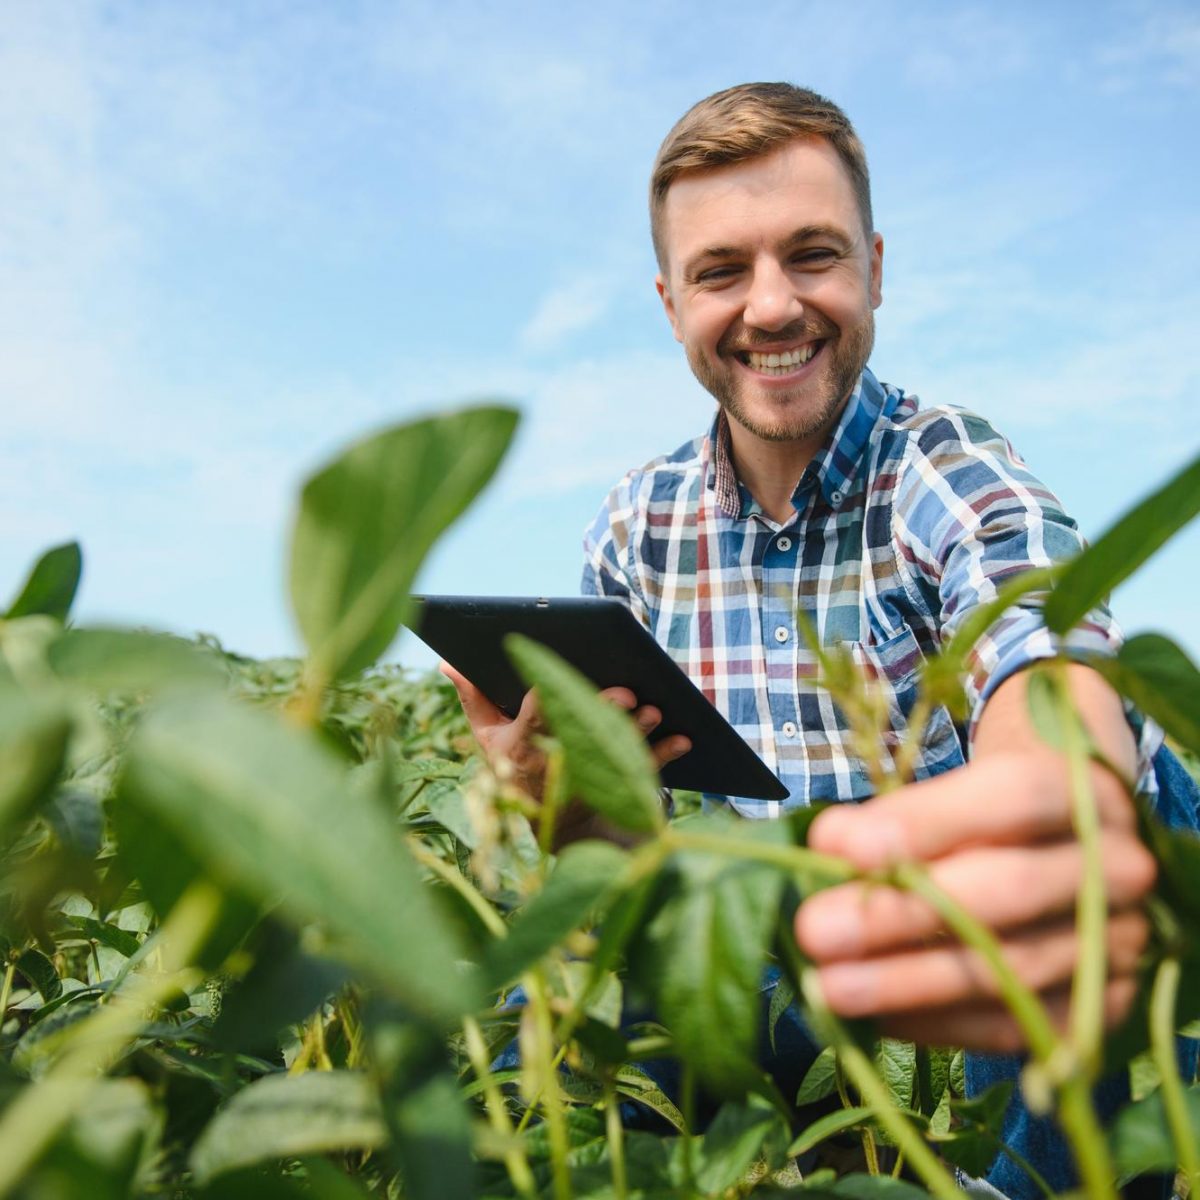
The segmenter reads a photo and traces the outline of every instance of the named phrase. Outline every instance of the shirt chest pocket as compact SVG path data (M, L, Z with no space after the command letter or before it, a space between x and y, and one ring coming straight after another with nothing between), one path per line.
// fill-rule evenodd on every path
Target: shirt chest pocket
M848 649L871 687L879 688L886 706L887 718L881 735L886 767L890 758L892 767L896 766L896 754L907 736L919 692L920 670L926 660L912 631L906 627L884 641L847 643ZM915 778L924 778L963 763L964 757L960 737L947 710L940 706L929 714L914 765Z

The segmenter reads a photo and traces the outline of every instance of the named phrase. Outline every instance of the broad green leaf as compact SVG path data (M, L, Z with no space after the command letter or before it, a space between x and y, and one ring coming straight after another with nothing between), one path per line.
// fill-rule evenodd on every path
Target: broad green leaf
M702 852L677 853L671 860L671 892L642 931L631 965L636 979L654 994L662 1021L671 1030L685 1059L695 1068L700 1078L717 1092L737 1093L748 1086L752 1075L748 1068L758 1039L761 969L773 930L784 879L781 871L746 860L732 860ZM687 822L688 828L722 829L726 821ZM787 830L779 829L780 839L786 838Z
M369 1193L362 1186L327 1159L319 1158L310 1158L301 1161L309 1184L308 1195L319 1200L369 1200Z
M1169 902L1182 928L1194 930L1200 927L1200 838L1194 831L1169 829L1152 816L1141 820L1142 835L1148 840L1158 862L1158 877L1156 888Z
M818 1119L809 1125L788 1147L788 1156L797 1157L812 1149L821 1142L832 1136L870 1121L871 1117L871 1108L864 1106L843 1108Z
M472 1200L477 1195L474 1163L471 1156L472 1133L470 1116L462 1100L455 1077L448 1072L441 1072L412 1088L396 1103L389 1106L389 1121L394 1137L394 1152L401 1166L405 1185L404 1195L415 1200Z
M115 950L126 958L133 957L141 948L141 942L130 932L112 924L78 916L68 916L67 921L82 933L84 937Z
M813 1062L805 1076L794 1102L799 1107L813 1103L833 1094L836 1090L836 1076L837 1066L836 1051L834 1047L826 1046Z
M1200 513L1200 457L1196 457L1169 481L1123 516L1093 544L1068 564L1046 603L1044 613L1050 631L1065 634L1115 587L1130 575L1173 535Z
M181 684L220 683L225 676L214 655L192 642L167 634L112 628L73 628L63 632L48 648L48 657L51 667L59 677L100 693L125 692L146 693Z
M928 1200L928 1192L912 1183L886 1175L849 1174L831 1183L812 1188L805 1188L801 1194L807 1200Z
M618 1070L615 1076L615 1089L617 1093L644 1105L680 1132L686 1132L686 1123L679 1109L658 1084L635 1065L629 1065Z
M991 1086L981 1095L970 1100L951 1099L949 1108L960 1124L948 1133L934 1138L941 1154L949 1161L963 1169L967 1174L978 1177L986 1172L1002 1147L1000 1136L1004 1116L1013 1088L1012 1082L1004 1081Z
M212 1032L212 1039L219 1048L228 1051L263 1046L288 1024L304 1020L347 981L347 970L343 965L314 957L299 950L296 931L273 919L267 919L257 933L253 947L254 964L246 975L224 998Z
M524 680L536 690L544 720L565 749L570 790L617 827L639 833L653 833L665 824L652 757L644 739L627 713L600 698L594 686L583 675L545 647L517 634L505 638L505 647Z
M589 917L594 920L601 914L603 903L623 877L629 856L612 844L596 841L583 841L570 846L562 853L542 890L522 909L509 927L508 936L492 942L483 967L490 987L499 989L537 961Z
M268 1160L340 1150L373 1149L385 1143L386 1133L375 1088L366 1074L347 1071L312 1071L299 1075L272 1075L254 1082L234 1094L203 1131L192 1149L189 1161L197 1182L202 1185L220 1174Z
M71 726L69 715L56 701L40 693L28 693L11 685L0 684L0 836L15 823L26 817L45 795L61 771Z
M62 993L62 982L54 965L45 955L35 948L28 948L17 958L16 967L40 993L45 1001L53 1000Z
M117 792L109 806L110 821L117 839L118 859L123 873L137 880L140 890L160 918L164 919L191 884L201 879L217 884L222 892L221 911L196 956L196 964L210 971L218 968L258 921L262 906L255 896L225 883L218 884L215 874L204 869L200 855L162 817L131 802L119 779Z
M908 1108L912 1105L916 1062L915 1048L912 1043L885 1037L880 1040L875 1061L876 1067L885 1083L894 1106L900 1108Z
M42 816L54 831L61 845L74 855L86 861L92 860L101 850L104 831L104 815L100 798L90 793L74 790L59 792L46 803L42 810Z
M1113 687L1131 700L1144 713L1154 720L1179 743L1195 753L1200 753L1200 672L1183 650L1162 634L1148 633L1135 636L1123 645L1114 659L1095 659L1090 662Z
M400 837L377 805L348 796L347 771L331 752L269 712L241 708L216 695L180 697L147 716L129 748L121 788L131 802L166 822L213 876L265 904L279 899L295 921L320 921L332 931L343 953L381 980L417 1012L443 1023L474 1006L474 981L455 966L459 948L455 930L436 907Z
M1127 1107L1116 1118L1110 1137L1115 1164L1123 1176L1134 1176L1153 1171L1175 1171L1178 1161L1159 1091ZM1200 1086L1192 1086L1186 1093L1188 1112L1194 1139L1200 1140Z
M769 1006L767 1031L769 1043L773 1052L776 1051L775 1031L779 1020L796 999L795 990L790 980L786 976L781 975L772 992L771 1001Z
M291 545L290 586L292 603L318 678L332 679L370 666L393 640L404 615L411 583L427 551L493 475L510 441L518 417L511 408L481 407L397 426L357 442L308 480L303 489Z
M693 1161L695 1181L703 1192L718 1195L741 1181L749 1167L762 1156L764 1146L768 1139L785 1128L782 1118L774 1108L758 1097L751 1097L744 1103L725 1103L695 1146Z
M66 620L77 590L82 570L82 554L78 542L69 542L46 551L35 564L24 586L5 614L7 619L39 614L50 616L61 622Z

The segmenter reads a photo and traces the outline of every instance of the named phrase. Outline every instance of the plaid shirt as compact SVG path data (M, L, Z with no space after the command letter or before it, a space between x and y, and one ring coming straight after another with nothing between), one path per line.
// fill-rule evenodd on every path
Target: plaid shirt
M892 722L884 742L890 753L900 744L915 697L917 669L978 603L988 602L1008 577L1074 554L1083 544L1075 524L1001 436L976 414L954 407L919 408L918 401L864 371L825 447L807 467L793 495L794 515L782 525L769 518L735 477L725 416L720 410L709 433L627 475L612 492L586 536L582 591L621 598L756 752L777 772L791 793L786 802L715 796L749 817L767 817L814 800L861 800L873 790L844 716L816 683L817 663L797 630L796 610L804 612L823 645L848 644L855 659L885 687ZM1010 610L977 644L968 662L972 724L990 693L1014 671L1057 650L1040 619L1039 603L1032 599ZM916 766L919 779L962 764L969 738L942 708L930 720ZM1113 653L1121 637L1106 609L1097 611L1069 638L1071 654ZM1148 786L1155 731L1149 722L1140 730L1143 785Z

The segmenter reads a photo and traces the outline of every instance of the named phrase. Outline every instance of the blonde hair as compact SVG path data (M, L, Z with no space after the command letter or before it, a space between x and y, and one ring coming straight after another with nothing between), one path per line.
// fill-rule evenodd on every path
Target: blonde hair
M830 143L846 168L868 239L873 231L869 176L864 147L845 113L831 101L813 91L786 83L750 83L728 88L703 99L686 112L666 136L655 159L650 186L651 234L659 267L665 270L665 248L663 244L663 213L668 190L679 174L706 170L758 158L800 137L822 137Z

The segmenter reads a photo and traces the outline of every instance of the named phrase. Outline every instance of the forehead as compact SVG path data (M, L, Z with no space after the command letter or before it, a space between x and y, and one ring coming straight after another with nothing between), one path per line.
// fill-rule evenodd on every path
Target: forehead
M666 195L663 208L664 246L672 266L712 246L739 247L784 239L798 227L813 225L840 227L854 241L861 235L861 222L854 190L845 167L833 147L823 138L799 138L761 157L705 171L684 172L673 181Z

